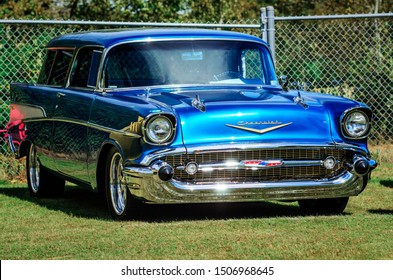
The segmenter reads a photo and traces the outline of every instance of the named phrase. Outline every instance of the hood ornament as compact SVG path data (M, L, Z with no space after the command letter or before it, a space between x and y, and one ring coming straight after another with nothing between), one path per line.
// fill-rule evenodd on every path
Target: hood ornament
M144 89L146 97L147 98L149 98L151 94L151 88L147 87L145 88Z
M298 93L298 95L297 96L293 98L294 102L299 105L305 109L308 109L309 107L309 105L305 103L305 101L303 97L301 95L300 91L302 88L302 87L299 82Z
M194 99L192 100L191 105L195 108L202 112L205 112L206 111L206 107L205 105L200 99L199 95L196 95Z
M274 126L262 129L257 129L249 127L247 127L239 125L234 125L226 124L226 126L233 128L247 131L259 134L262 134L279 129L287 126L291 124L292 124L292 122L288 122L290 123L281 124Z

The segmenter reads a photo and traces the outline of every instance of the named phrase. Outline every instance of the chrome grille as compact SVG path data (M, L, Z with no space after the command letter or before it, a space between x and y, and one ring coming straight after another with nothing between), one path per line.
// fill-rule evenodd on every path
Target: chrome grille
M271 149L245 150L210 152L204 152L187 155L186 154L167 156L163 159L169 164L175 167L174 179L197 184L200 183L225 182L239 183L246 182L260 182L286 180L320 179L332 177L344 171L343 161L348 156L345 150L330 148L312 148L300 149ZM340 162L332 170L328 170L322 166L298 166L288 167L282 166L275 168L259 170L244 169L240 170L216 170L208 172L202 172L200 171L193 175L189 175L183 170L177 170L176 167L182 165L186 162L191 160L201 164L230 161L253 160L257 160L261 159L266 160L274 159L289 160L324 160L327 156L332 156Z

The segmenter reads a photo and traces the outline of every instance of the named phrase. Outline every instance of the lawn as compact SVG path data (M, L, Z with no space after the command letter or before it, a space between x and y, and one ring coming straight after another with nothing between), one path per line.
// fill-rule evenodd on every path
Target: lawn
M124 222L115 222L110 219L103 204L98 196L69 184L63 199L39 199L30 197L25 184L0 181L0 222L1 232L0 259L195 259L351 259L393 259L393 164L387 163L377 168L370 183L365 191L357 197L351 198L344 215L334 216L306 216L301 213L296 203L260 203L146 206L142 207L135 220Z

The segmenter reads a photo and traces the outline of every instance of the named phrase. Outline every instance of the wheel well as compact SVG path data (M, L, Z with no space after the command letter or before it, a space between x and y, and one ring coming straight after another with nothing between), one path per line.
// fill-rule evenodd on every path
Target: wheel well
M30 145L32 145L32 143L28 141L23 141L25 142L22 142L19 148L18 157L19 158L23 158L21 157L27 156Z
M98 160L96 173L97 179L97 185L98 191L100 194L104 194L105 190L105 168L107 156L112 147L116 147L112 144L106 144L102 147Z

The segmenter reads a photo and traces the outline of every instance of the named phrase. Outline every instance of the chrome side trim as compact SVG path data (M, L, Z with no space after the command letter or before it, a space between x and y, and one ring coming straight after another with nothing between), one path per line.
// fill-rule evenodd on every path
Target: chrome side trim
M96 124L89 122L83 121L79 121L75 119L61 118L36 118L32 119L25 119L24 122L27 123L45 121L58 121L68 123L76 124L84 126L102 131L110 133L121 134L122 136L126 136L136 138L140 138L143 136L133 133L129 132L125 130L119 130L110 128Z

